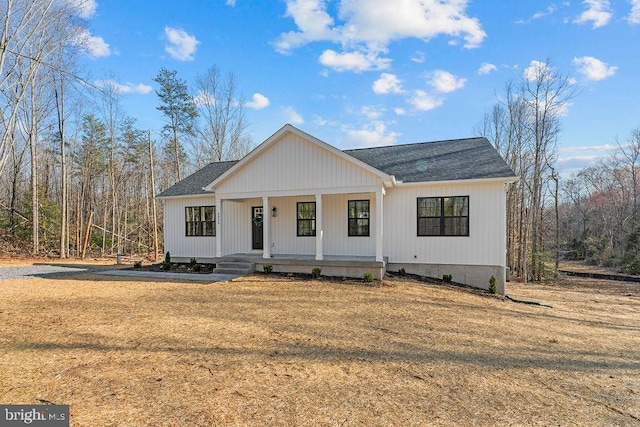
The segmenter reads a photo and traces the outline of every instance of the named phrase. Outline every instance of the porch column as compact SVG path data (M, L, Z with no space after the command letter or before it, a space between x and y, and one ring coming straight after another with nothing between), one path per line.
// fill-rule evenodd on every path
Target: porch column
M382 189L376 193L376 230L375 234L376 240L376 261L381 262L383 261L383 198L384 190Z
M323 260L323 218L322 197L321 193L315 195L316 205L316 253L315 260Z
M222 215L223 199L216 199L216 216L215 220L216 220L215 224L216 230L215 228L216 238L216 257L223 257L222 250L222 220L221 222Z
M263 197L263 258L266 259L271 257L270 250L271 245L270 238L270 230L271 212L269 204L269 197Z

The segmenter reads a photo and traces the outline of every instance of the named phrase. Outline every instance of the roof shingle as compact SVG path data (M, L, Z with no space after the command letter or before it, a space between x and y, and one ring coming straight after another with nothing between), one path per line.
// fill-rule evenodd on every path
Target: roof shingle
M389 175L394 175L397 181L406 182L426 182L492 178L511 178L516 176L509 166L485 137L460 139L348 150L343 152ZM237 163L237 161L213 162L158 195L158 197L168 197L209 194L202 189L220 176Z
M397 181L408 182L428 182L488 178L515 177L514 173L486 138L473 138L429 142L400 145L349 150L344 152L390 175L394 175Z
M237 161L225 161L223 162L219 162L211 163L162 192L156 197L167 197L191 195L195 195L212 194L203 190L203 188L209 184L237 163Z

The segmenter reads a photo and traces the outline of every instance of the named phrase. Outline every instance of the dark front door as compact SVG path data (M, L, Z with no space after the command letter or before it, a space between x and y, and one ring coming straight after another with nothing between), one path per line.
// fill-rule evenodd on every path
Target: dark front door
M257 250L263 250L263 207L259 207L252 207L252 249Z

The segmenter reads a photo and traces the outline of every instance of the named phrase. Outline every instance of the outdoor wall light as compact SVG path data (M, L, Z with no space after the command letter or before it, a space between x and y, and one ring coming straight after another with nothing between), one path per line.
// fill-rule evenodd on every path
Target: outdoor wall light
M272 209L272 217L277 217L277 208L274 206Z

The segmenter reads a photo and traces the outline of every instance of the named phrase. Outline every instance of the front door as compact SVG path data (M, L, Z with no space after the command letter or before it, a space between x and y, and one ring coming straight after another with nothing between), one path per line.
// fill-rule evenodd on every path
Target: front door
M252 207L252 249L257 250L263 250L263 206L257 207Z

